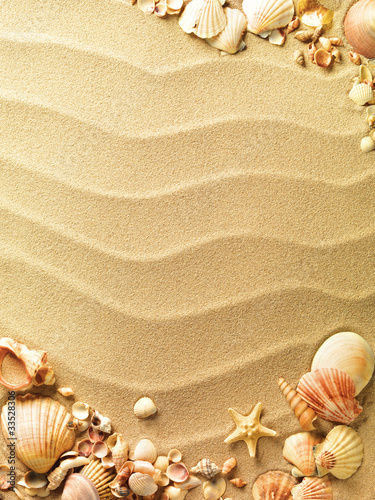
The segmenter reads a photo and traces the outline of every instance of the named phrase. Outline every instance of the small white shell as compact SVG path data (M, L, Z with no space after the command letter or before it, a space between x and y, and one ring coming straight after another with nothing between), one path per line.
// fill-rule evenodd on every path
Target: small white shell
M74 428L76 428L78 432L83 432L88 429L88 428L90 425L90 420L88 419L84 420L80 420L75 418L73 418L73 422Z
M280 46L283 45L286 39L286 35L284 31L280 29L275 29L271 31L271 32L268 39L271 44L278 45Z
M68 397L74 395L74 390L68 387L62 387L57 389L59 393L63 395L64 397Z
M362 83L361 83L352 88L352 89L349 94L350 99L356 104L359 105L364 105L368 102L373 98L373 91L369 85Z
M140 10L145 13L153 13L155 8L155 0L137 0L137 5Z
M129 487L133 493L142 496L148 496L154 494L158 488L154 480L150 475L136 472L130 476L129 481Z
M135 462L134 460L134 472L139 472L144 474L148 474L152 476L155 474L155 467L149 462L140 460L136 460Z
M155 404L151 398L147 397L142 397L136 402L134 406L134 410L133 410L136 417L142 419L147 418L157 412L157 409Z
M109 418L107 417L102 416L96 409L91 419L91 425L95 431L99 432L100 431L110 435L111 432L111 422Z
M89 416L89 407L90 406L85 403L79 402L75 402L72 407L72 411L73 417L74 417L78 420L86 420Z
M361 141L361 150L366 153L373 151L375 148L375 143L370 136L365 136Z
M203 495L206 500L217 500L221 498L224 493L226 489L226 480L222 477L218 477L211 480L204 482L202 486L203 490Z
M169 451L168 455L168 459L173 462L176 463L181 461L182 457L182 453L177 449L173 449Z
M134 451L133 458L134 461L138 460L142 460L147 461L151 463L154 463L157 457L156 449L153 443L148 439L141 439L137 445Z

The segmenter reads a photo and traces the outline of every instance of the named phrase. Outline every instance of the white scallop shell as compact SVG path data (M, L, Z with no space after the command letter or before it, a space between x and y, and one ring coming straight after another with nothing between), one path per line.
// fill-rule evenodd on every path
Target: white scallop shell
M247 45L243 42L242 38L247 26L247 21L245 16L240 10L227 7L224 11L227 18L227 24L223 31L214 37L206 39L206 42L211 46L225 52L232 54L244 49Z
M247 30L253 33L258 34L264 31L268 31L286 26L292 20L294 13L294 5L292 0L244 0L242 6L248 20L248 25Z
M134 461L139 460L147 461L151 463L154 463L157 457L156 449L153 443L148 439L141 439L137 445L134 451L133 458Z
M128 482L130 490L134 493L141 496L148 496L153 494L157 491L158 487L155 482L153 478L149 475L138 472L134 472L130 477Z
M349 94L350 99L356 104L359 105L364 105L368 102L373 98L373 91L369 85L362 83L361 83L352 88L352 89Z
M147 397L142 397L136 402L134 406L134 410L133 410L136 417L141 419L146 418L156 413L157 409L155 404L151 398Z
M192 33L201 38L210 38L217 35L219 33L225 28L227 20L220 0L192 0L185 8L179 19L179 26L187 33Z

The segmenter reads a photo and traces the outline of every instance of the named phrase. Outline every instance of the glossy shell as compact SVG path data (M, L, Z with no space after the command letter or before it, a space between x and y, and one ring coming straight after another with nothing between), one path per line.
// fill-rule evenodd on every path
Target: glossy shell
M259 476L254 483L252 490L254 500L292 500L291 491L293 487L298 482L295 478L286 473L279 471L270 471Z
M369 59L374 58L375 56L375 2L372 0L360 0L351 7L347 14L344 22L346 38L353 47L355 51Z
M298 433L291 436L286 439L283 450L283 457L297 468L291 473L296 476L311 476L316 474L316 468L315 459L313 453L313 446L324 441L324 437L315 433L307 432L301 432L303 433Z
M333 20L334 12L328 9L315 0L299 0L297 7L297 13L301 20L306 26L315 27L326 24L330 24Z
M242 7L245 14L248 20L247 30L255 34L259 34L265 31L270 31L277 28L281 28L288 25L294 16L294 5L292 0L244 0Z
M166 475L173 481L181 483L187 480L189 476L189 472L185 465L184 464L180 462L181 463L174 463L168 466L168 467L166 471Z

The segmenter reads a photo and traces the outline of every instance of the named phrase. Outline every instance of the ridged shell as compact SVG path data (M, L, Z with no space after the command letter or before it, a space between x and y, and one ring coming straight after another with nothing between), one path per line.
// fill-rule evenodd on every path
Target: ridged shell
M368 343L360 335L350 332L342 332L331 336L323 343L316 353L312 363L312 370L320 368L336 368L343 371L353 379L356 388L355 395L357 395L367 384L371 378L374 370L375 360L374 354Z
M297 485L292 488L292 494L293 500L332 500L333 498L331 481L325 476L321 478L305 477L301 483Z
M231 457L225 461L222 467L221 473L223 474L221 475L226 475L236 466L237 462L237 460L233 457Z
M128 483L130 488L132 492L140 496L148 496L153 494L157 491L158 487L153 479L150 475L137 472L131 475Z
M323 6L315 0L299 0L297 7L297 13L301 20L306 26L315 27L322 25L331 23L333 19L334 13L332 10L330 10Z
M286 399L294 411L296 416L299 420L301 426L303 430L310 431L314 430L315 428L312 423L317 417L316 414L298 394L283 378L280 378L278 382L279 386L283 393Z
M352 89L349 94L350 99L356 104L359 105L364 105L371 100L373 96L373 92L370 86L364 83L361 83L352 88Z
M115 465L116 471L119 472L122 466L128 459L128 444L123 437L122 434L115 433L108 438L107 442L108 446L112 453L112 460Z
M47 478L49 482L48 488L49 490L53 490L57 489L65 478L67 474L68 471L66 471L62 470L60 466L54 469L47 477Z
M315 433L303 432L288 437L285 441L283 452L283 457L295 466L299 470L291 473L296 476L313 476L316 472L316 468L315 459L313 453L313 446L324 441L324 437Z
M242 38L247 26L247 21L245 15L237 9L233 9L226 7L224 11L227 19L227 23L223 31L214 37L206 39L206 42L213 47L230 54L234 54L239 51L244 49L247 45L243 42Z
M314 447L314 454L317 466L319 477L329 473L340 479L346 479L353 475L357 470L361 463L363 456L363 445L360 437L354 429L343 425L335 427L328 433L324 442Z
M157 409L155 404L151 398L147 397L142 397L135 403L134 408L133 410L136 417L142 419L147 418L156 413Z
M99 495L100 500L108 499L112 499L112 494L110 488L110 484L116 476L113 469L107 469L103 467L100 460L94 459L80 471L80 474L87 478L92 482L96 489Z
M262 32L284 27L292 20L294 13L294 5L292 0L244 0L242 7L245 14L248 20L247 30L258 35Z
M372 0L360 0L351 7L347 14L344 22L346 38L353 47L355 51L369 59L374 58L375 56L375 2Z
M48 397L44 397L40 395L34 395L28 394L24 396L17 396L15 401L16 415L15 427L16 447L16 454L19 459L32 470L40 473L44 473L50 470L61 454L73 447L75 439L75 432L67 427L68 423L72 418L64 406ZM7 413L8 407L6 404L2 410L1 421L2 431L5 439L8 439L8 422Z
M355 397L355 385L351 378L344 372L335 368L325 368L321 369L317 369L304 375L298 384L297 391L300 395L317 414L317 415L326 420L340 423L349 424L361 413L362 409Z
M221 472L221 471L220 467L219 467L209 459L201 459L203 460L199 461L197 465L191 469L191 472L195 473L199 473L201 474L208 479L212 478Z
M61 500L100 500L99 495L94 485L91 480L86 477L79 474L72 474L67 478L62 495Z
M201 38L210 38L217 35L225 28L227 20L220 0L192 0L185 8L179 19L179 26L187 33L192 33Z
M157 457L157 453L154 444L150 440L145 438L140 440L135 449L132 459L134 460L142 460L147 461L151 463L154 463Z
M292 487L297 484L297 480L288 474L280 471L270 471L259 476L254 483L252 490L254 500L292 500L291 491Z

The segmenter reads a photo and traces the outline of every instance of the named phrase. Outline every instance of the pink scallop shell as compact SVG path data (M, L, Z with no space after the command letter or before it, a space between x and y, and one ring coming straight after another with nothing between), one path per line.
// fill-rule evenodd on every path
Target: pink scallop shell
M346 38L353 47L355 51L369 59L375 58L375 4L374 0L360 0L351 7L347 14L344 22Z

